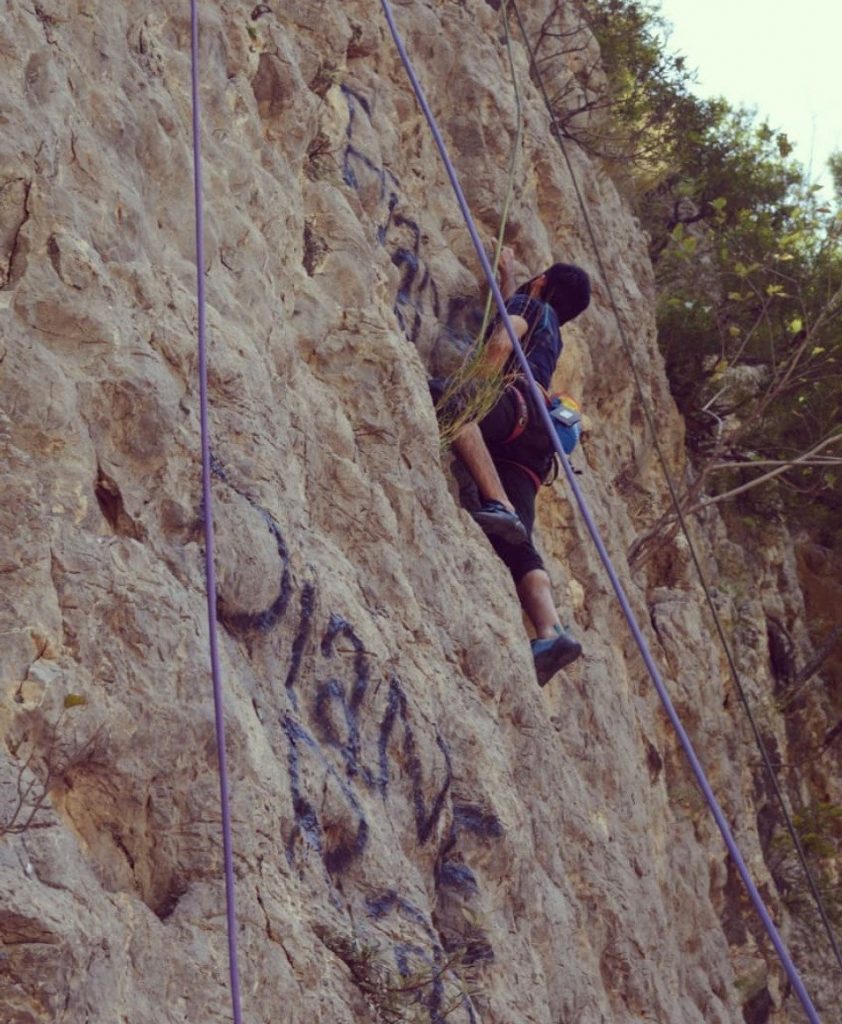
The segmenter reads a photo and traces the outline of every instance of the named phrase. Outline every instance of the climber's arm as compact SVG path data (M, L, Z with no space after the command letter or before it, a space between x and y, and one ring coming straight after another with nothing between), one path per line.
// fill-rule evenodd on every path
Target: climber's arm
M484 378L491 378L502 372L512 353L513 347L507 331L503 323L499 321L481 350L476 368L477 376ZM506 302L516 292L514 269L514 253L510 247L504 246L501 251L498 267L500 290ZM528 328L527 320L514 314L510 319L518 340L524 336Z
M496 326L484 347L478 369L479 375L483 377L492 377L502 371L512 352L513 348L511 340L504 324L500 322ZM510 321L519 340L524 336L528 328L528 323L524 318L517 315L510 315Z
M498 268L500 283L500 287L504 300L508 301L515 293L516 289L516 284L514 270L514 257L513 250L509 247L504 247L501 252Z

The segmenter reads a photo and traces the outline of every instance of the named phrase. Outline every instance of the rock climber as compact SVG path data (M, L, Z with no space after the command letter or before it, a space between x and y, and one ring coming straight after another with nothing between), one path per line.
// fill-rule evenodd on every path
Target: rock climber
M541 686L581 655L581 644L562 627L552 596L550 579L532 540L537 492L554 465L555 453L524 376L513 355L511 340L501 322L492 324L480 358L479 376L489 378L502 375L504 386L490 413L460 429L452 445L471 478L472 487L462 489L462 499L513 577L520 602L536 633L531 646L538 681ZM518 287L515 281L513 251L504 247L499 264L500 284L507 310L537 384L547 393L562 347L561 327L584 311L590 303L590 282L587 273L578 266L558 263Z

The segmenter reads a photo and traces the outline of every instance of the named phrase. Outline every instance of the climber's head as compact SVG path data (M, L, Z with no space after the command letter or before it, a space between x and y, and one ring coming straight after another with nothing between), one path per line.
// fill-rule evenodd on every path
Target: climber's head
M590 302L590 280L588 274L578 266L559 263L552 266L536 277L528 281L516 290L520 294L524 294L551 305L556 313L560 325L567 323L586 309Z

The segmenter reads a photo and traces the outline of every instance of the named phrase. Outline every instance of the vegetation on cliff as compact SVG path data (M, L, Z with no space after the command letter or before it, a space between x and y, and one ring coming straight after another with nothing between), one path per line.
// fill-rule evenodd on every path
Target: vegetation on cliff
M842 153L830 162L835 194L828 201L793 157L789 138L749 111L722 99L704 100L693 93L693 73L682 56L669 52L669 28L654 5L636 0L589 0L585 16L600 45L605 79L585 95L598 108L578 136L575 119L567 128L577 140L607 160L630 196L648 236L658 289L659 340L673 393L688 425L687 439L695 473L682 498L686 512L733 497L744 520L779 518L830 548L842 545L842 386ZM805 806L796 823L826 894L832 891L833 862L839 855L838 806L819 802ZM808 666L810 679L839 639L832 623L816 631L820 655ZM797 902L804 887L776 873L783 890ZM778 835L779 856L793 857L785 836ZM793 713L793 702L785 699L780 710ZM808 762L821 751L803 749Z
M754 528L769 518L806 532L823 549L842 548L842 215L842 153L830 160L834 194L828 199L793 157L789 138L752 112L721 99L701 99L694 93L694 73L684 57L669 50L669 29L656 4L642 0L583 0L578 19L558 6L542 25L535 44L537 67L555 82L550 100L562 134L603 163L631 202L647 235L658 288L658 332L672 391L687 424L687 446L694 470L678 495L686 514L728 500L742 524ZM842 688L829 671L818 741L803 714L806 688L817 681L842 632L831 620L811 624L816 650L797 670L791 638L783 632L786 649L777 708L785 717L803 769L826 754L842 731L839 715ZM833 893L842 845L838 806L819 797L808 799L796 814L796 826L832 915L838 924L841 911ZM781 891L794 910L800 909L805 890L789 836L773 828L769 860ZM670 510L641 539L659 544L678 526Z
M587 54L577 30L559 31L548 19L540 40L541 60L566 62L574 76L554 101L564 132L591 153L606 160L631 198L649 238L659 291L659 335L673 392L688 423L688 443L698 472L684 502L688 510L702 502L743 494L752 511L809 518L808 527L830 545L836 541L842 500L840 401L842 348L842 155L831 161L836 194L829 201L793 158L790 140L752 112L721 99L701 99L693 93L694 73L684 57L669 51L669 29L655 4L633 0L586 0L582 16L599 42L600 55Z

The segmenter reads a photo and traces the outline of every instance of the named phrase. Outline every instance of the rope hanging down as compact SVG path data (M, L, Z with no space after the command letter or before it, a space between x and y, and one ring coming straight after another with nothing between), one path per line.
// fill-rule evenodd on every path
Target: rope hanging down
M480 396L480 405L469 414L482 417L490 409L496 399L497 382L483 384L476 376L476 371L482 360L485 336L495 307L493 295L490 290L487 295L482 322L475 339L475 344L457 371L450 375L448 384L436 405L437 415L447 408L451 399L461 392L462 388L469 384L475 388L474 394ZM500 13L505 39L517 115L515 138L507 175L505 195L495 244L493 260L493 271L496 276L499 260L502 252L515 184L518 158L524 133L524 120L521 94L517 72L515 67L507 5L502 4ZM446 447L468 421L468 415L462 414L446 421L440 419L441 443Z
M202 477L202 505L205 540L205 561L211 672L213 688L222 824L223 851L226 887L226 911L230 983L234 1024L241 1024L239 977L237 962L235 895L225 739L223 698L217 634L216 584L214 561L214 531L213 527L207 373L206 310L204 278L203 184L202 180L199 78L199 23L197 0L191 0L191 75L196 259L197 275L198 349Z
M755 742L782 813L787 830L799 860L839 969L842 971L842 952L836 939L825 904L809 865L803 845L788 808L773 764L750 704L737 664L709 586L679 498L678 492L663 451L651 408L644 391L630 342L618 310L613 290L576 173L564 142L564 136L551 102L516 0L507 0L514 12L530 61L532 73L537 83L551 122L552 133L565 161L618 329L618 333L630 365L637 393L670 496L678 523L685 540L721 645L729 667L729 672L750 726Z
M532 392L544 425L560 460L570 487L622 609L624 615L666 712L676 732L698 783L756 910L811 1024L820 1024L820 1020L790 956L762 900L686 732L674 707L600 534L553 427L550 417L505 308L505 303L493 273L439 129L397 28L389 0L381 0L383 11L402 62L435 141L480 262L521 368Z
M501 7L501 19L503 27L510 70L517 116L515 138L508 171L505 197L500 217L500 224L496 240L492 266L493 273L496 275L505 237L505 232L509 217L513 197L517 166L517 159L521 146L524 133L524 119L521 92L515 65L508 19L508 6L505 2ZM478 339L483 339L490 322L493 303L493 294L489 291L486 301L482 323L478 335Z

